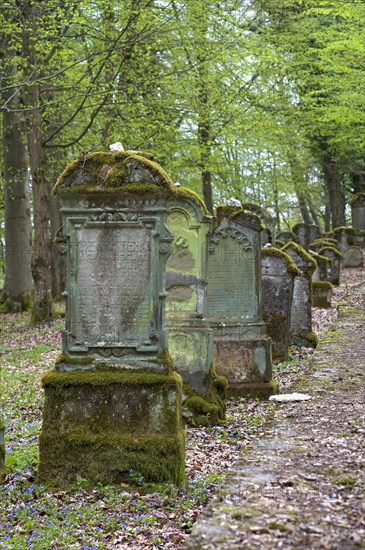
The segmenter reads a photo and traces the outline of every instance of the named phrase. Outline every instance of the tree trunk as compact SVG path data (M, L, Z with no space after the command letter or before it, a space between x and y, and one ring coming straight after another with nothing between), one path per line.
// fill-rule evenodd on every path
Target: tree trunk
M330 208L331 212L332 228L340 227L345 225L345 198L342 183L342 175L340 166L336 161L332 161L327 155L323 160L322 165L325 183L328 191Z
M52 288L51 265L50 230L49 224L50 216L49 196L44 167L44 150L42 144L42 122L40 108L40 86L37 82L37 57L35 47L37 32L37 12L34 6L24 2L24 13L27 25L23 33L23 53L26 60L29 73L26 75L30 83L25 90L24 98L26 109L27 137L29 159L32 181L32 185L34 216L34 232L32 266L32 273L34 285L34 296L32 314L32 323L50 320L52 316Z
M11 90L10 94L3 93L2 99L6 106L3 112L3 160L5 223L5 279L2 294L2 312L23 311L29 306L32 289L31 262L31 228L29 190L26 150L24 130L24 121L21 116L16 110L19 106L19 93ZM11 83L16 74L16 66L11 64L4 66L3 75L3 82L4 86ZM10 61L17 53L9 49L5 39L2 46Z

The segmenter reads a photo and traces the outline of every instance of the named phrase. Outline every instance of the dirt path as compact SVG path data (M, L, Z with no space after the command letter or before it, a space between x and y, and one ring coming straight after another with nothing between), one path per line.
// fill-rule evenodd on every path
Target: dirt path
M192 533L183 546L184 550L275 549L284 548L342 550L365 548L364 493L365 437L365 284L363 279L355 285L349 280L348 293L338 304L339 314L334 326L324 337L313 356L313 364L290 390L308 393L313 399L299 403L273 404L273 419L260 437L248 448L226 476L213 499L194 527Z

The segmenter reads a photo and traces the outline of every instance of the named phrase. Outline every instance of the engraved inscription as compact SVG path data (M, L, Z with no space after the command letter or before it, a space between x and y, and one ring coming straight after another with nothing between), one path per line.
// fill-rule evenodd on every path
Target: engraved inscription
M152 301L150 281L150 231L144 227L127 228L104 227L84 227L76 230L77 258L77 266L76 280L80 313L81 329L86 345L131 345L148 340L152 321Z
M208 281L207 297L208 303L208 314L210 318L226 316L231 318L235 317L247 319L256 317L258 313L258 306L254 256L250 246L250 253L247 255L247 248L243 246L241 242L232 236L227 236L215 244L214 252L209 254L208 259L208 270L209 274Z

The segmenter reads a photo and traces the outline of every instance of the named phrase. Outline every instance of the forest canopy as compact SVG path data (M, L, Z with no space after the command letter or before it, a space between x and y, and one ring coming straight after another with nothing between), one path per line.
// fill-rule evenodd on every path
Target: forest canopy
M1 182L1 244L12 243L12 253L5 258L11 278L5 273L4 288L23 288L24 305L34 280L38 311L33 312L34 321L51 316L50 293L56 296L61 284L57 279L57 256L50 245L60 226L58 206L49 191L66 165L87 152L109 150L110 144L120 141L125 149L150 152L170 177L202 195L209 210L231 197L263 206L276 218L279 229L287 229L299 221L320 224L325 231L349 222L349 201L353 193L365 191L365 6L362 1L320 0L225 0L207 3L201 0L128 0L113 3L108 0L3 0L0 16ZM15 283L11 263L22 267Z

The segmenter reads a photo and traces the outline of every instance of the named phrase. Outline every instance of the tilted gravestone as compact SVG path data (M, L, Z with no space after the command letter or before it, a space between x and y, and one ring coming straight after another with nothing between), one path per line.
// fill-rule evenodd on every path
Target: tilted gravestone
M289 243L281 249L292 258L301 273L294 277L294 283L293 296L290 319L290 344L299 345L307 347L315 347L317 343L317 338L315 334L312 330L312 276L316 267L316 262L304 249L295 243Z
M363 253L361 248L354 246L350 246L343 252L342 259L342 265L344 268L348 268L363 267L364 263Z
M267 334L272 338L272 355L274 359L286 360L288 356L289 339L291 318L291 313L294 285L294 277L300 275L300 271L290 256L281 250L274 247L262 249L262 261L261 265L262 273L262 287L263 317L267 327Z
M320 255L329 259L332 260L326 279L334 285L338 286L340 283L340 265L342 256L340 252L332 246L325 246L318 251L319 255Z
M168 225L174 236L171 255L168 260L166 277L168 294L166 302L166 321L169 337L169 348L174 364L174 369L183 377L183 418L189 425L212 425L225 418L225 406L226 380L216 375L213 360L214 345L213 340L213 330L205 327L206 305L207 265L206 257L207 249L207 236L211 229L212 219L201 200L192 192L181 187L177 191L178 196L168 201Z
M338 227L333 230L334 236L337 242L336 248L342 253L350 246L354 246L356 239L356 232L354 228L350 227Z
M352 197L350 202L352 215L352 225L356 232L356 242L355 244L363 248L365 247L365 193L357 193Z
M164 315L165 309L165 265L171 249L172 235L167 225L167 201L175 192L172 183L159 166L141 154L124 153L95 153L84 156L67 167L56 184L55 191L62 199L63 227L63 251L66 256L67 285L66 290L66 326L63 336L63 352L56 364L56 368L43 377L45 400L40 445L39 480L56 484L73 482L78 474L93 482L110 483L128 479L130 469L140 472L146 480L180 482L184 474L184 434L181 422L182 380L173 370L167 349Z
M292 230L296 237L296 241L304 250L308 250L309 246L311 242L310 237L310 227L307 223L301 222L293 226Z
M208 241L208 267L207 312L208 326L213 328L215 349L214 362L217 372L228 379L228 396L252 395L267 396L276 391L276 386L271 380L272 369L271 360L271 340L265 335L266 329L262 319L261 296L260 249L260 237L261 223L257 216L247 211L226 206L218 208L216 225Z

